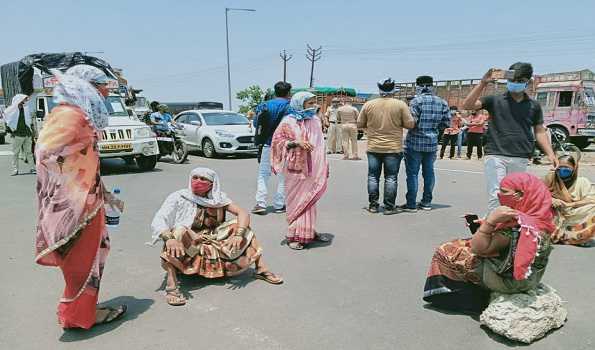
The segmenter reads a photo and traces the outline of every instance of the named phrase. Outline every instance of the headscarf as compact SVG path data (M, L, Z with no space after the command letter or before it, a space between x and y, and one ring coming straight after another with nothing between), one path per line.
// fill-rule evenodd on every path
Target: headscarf
M306 91L302 91L297 93L292 96L290 103L290 108L289 115L299 121L307 119L310 119L314 116L306 115L304 112L304 103L308 100L316 96L310 92Z
M225 207L233 202L227 197L226 193L222 192L219 178L216 172L208 168L198 167L191 171L190 176L189 174L188 188L184 190L181 194L183 197L203 207L212 208L216 208ZM211 190L206 197L201 197L194 194L191 188L192 176L203 177L211 181L213 185Z
M416 95L426 94L430 94L434 95L435 94L435 90L433 86L417 86L415 87L416 93Z
M5 116L6 122L8 126L11 130L15 131L17 127L19 118L20 112L19 104L29 96L22 94L16 94L12 99L11 105L5 109ZM25 122L27 126L31 126L31 116L29 108L26 102L23 106L23 110L25 118Z
M531 266L535 259L539 245L542 239L540 233L544 233L549 236L555 229L553 221L552 201L550 192L543 182L535 176L528 173L512 173L504 178L500 184L501 188L505 188L523 193L521 200L516 202L512 209L516 210L518 214L518 220L513 220L506 223L498 224L496 229L511 228L520 226L520 230L519 237L514 258L513 275L515 280L523 280L527 278L531 275Z
M52 70L52 73L58 78L58 83L54 89L54 101L57 103L65 103L77 106L87 113L87 119L99 130L108 126L109 120L109 114L103 96L100 95L96 88L91 85L91 82L101 83L103 80L102 74L107 80L107 76L100 70L94 67L86 65L79 65L69 68L64 75L59 70Z
M570 203L574 202L572 195L570 193L565 181L561 179L555 170L546 175L545 180L546 186L548 186L553 198L561 200L565 202ZM579 163L577 160L573 173L567 183L571 186L576 183L578 176Z

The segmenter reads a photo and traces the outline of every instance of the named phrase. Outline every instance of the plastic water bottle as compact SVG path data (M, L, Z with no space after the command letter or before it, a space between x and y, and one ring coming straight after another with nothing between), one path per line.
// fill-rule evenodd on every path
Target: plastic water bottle
M107 228L110 233L115 232L118 227L119 227L121 214L120 210L116 207L112 207L110 204L106 203L105 206L105 219ZM114 199L120 199L119 196L121 192L119 188L114 188L112 192Z

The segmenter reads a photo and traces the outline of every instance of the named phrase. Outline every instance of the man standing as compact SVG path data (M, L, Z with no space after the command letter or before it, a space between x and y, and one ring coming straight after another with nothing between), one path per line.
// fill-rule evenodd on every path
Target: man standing
M443 133L442 140L442 146L440 152L440 159L443 159L446 148L450 143L450 148L449 159L453 160L455 153L455 147L459 136L461 132L461 128L463 123L462 118L458 110L450 108L451 116L450 127L446 128Z
M253 121L254 126L257 131L257 143L261 143L262 149L259 162L257 185L257 190L255 198L256 204L251 213L262 215L267 215L268 181L271 175L271 162L270 158L272 137L276 129L283 118L288 112L291 88L291 84L281 81L275 84L274 89L276 97L260 104L256 109L256 115ZM285 213L285 186L283 174L278 174L278 182L277 191L273 200L273 206L275 213Z
M467 141L467 159L470 160L473 152L473 148L476 147L478 159L481 159L483 156L483 137L486 119L488 117L481 112L473 111L472 112L469 118L469 125Z
M343 160L360 160L358 152L357 138L358 130L357 123L359 111L351 105L350 101L346 100L343 105L337 109L337 119L340 123L342 134L342 146L344 153Z
M411 113L416 121L416 126L408 132L406 139L405 159L407 178L407 186L406 203L399 208L407 212L416 212L418 207L423 210L431 210L432 194L435 182L434 165L438 144L439 129L444 129L450 126L450 114L447 102L433 93L433 78L429 76L419 76L416 81L416 96L411 100L410 107ZM423 195L419 207L416 203L418 188L418 178L421 166L424 182Z
M13 170L11 176L19 175L19 155L22 153L26 162L30 169L28 173L35 174L35 167L32 150L32 139L34 134L32 116L27 103L29 99L28 95L18 94L13 97L11 105L5 111L7 125L12 135L12 147L13 153L12 166Z
M327 148L329 154L341 153L342 145L342 134L340 125L337 118L337 114L340 102L338 98L333 98L330 106L327 110L325 114L326 119L328 123L327 138Z
M403 128L409 129L415 127L415 122L411 115L407 106L404 102L393 98L395 83L390 78L378 83L380 98L369 101L364 104L358 118L358 128L366 129L368 142L367 154L368 162L368 189L369 201L368 212L377 214L379 210L379 179L384 167L384 215L390 215L395 214L399 211L395 208L397 192L397 179L401 161L403 157L402 146Z
M498 197L500 182L507 174L526 171L528 160L532 155L535 140L556 168L558 161L552 149L549 137L543 124L543 114L539 104L528 96L525 92L532 77L533 71L531 64L519 62L511 66L505 94L480 97L488 84L494 81L494 69L489 69L481 81L466 98L463 103L465 109L473 110L486 109L490 115L485 151L486 155L484 163L488 196L488 214L500 205Z

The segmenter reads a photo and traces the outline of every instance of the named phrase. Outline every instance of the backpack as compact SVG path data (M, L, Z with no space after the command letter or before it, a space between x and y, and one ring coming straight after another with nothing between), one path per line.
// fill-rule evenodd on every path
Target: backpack
M276 130L280 123L283 118L279 118L275 123L271 124L272 115L268 109L268 106L265 102L259 112L255 117L257 126L255 133L254 141L255 145L260 146L265 145L268 139L272 136L268 130ZM289 103L278 113L282 116L286 115L289 107Z

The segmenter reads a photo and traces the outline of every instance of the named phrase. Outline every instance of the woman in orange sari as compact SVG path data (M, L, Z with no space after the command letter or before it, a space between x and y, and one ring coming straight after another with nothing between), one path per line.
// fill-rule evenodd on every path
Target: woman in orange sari
M123 204L113 199L105 190L99 174L98 130L106 126L108 115L102 95L107 96L107 77L100 69L85 65L78 65L69 69L64 75L57 71L52 72L58 77L59 82L54 91L54 98L58 104L47 117L38 139L36 150L38 217L36 240L36 262L41 265L56 266L62 270L66 285L58 309L59 324L64 328L90 328L95 324L110 322L122 316L126 310L125 305L114 308L97 308L99 285L110 245L105 225L104 201L123 209Z

